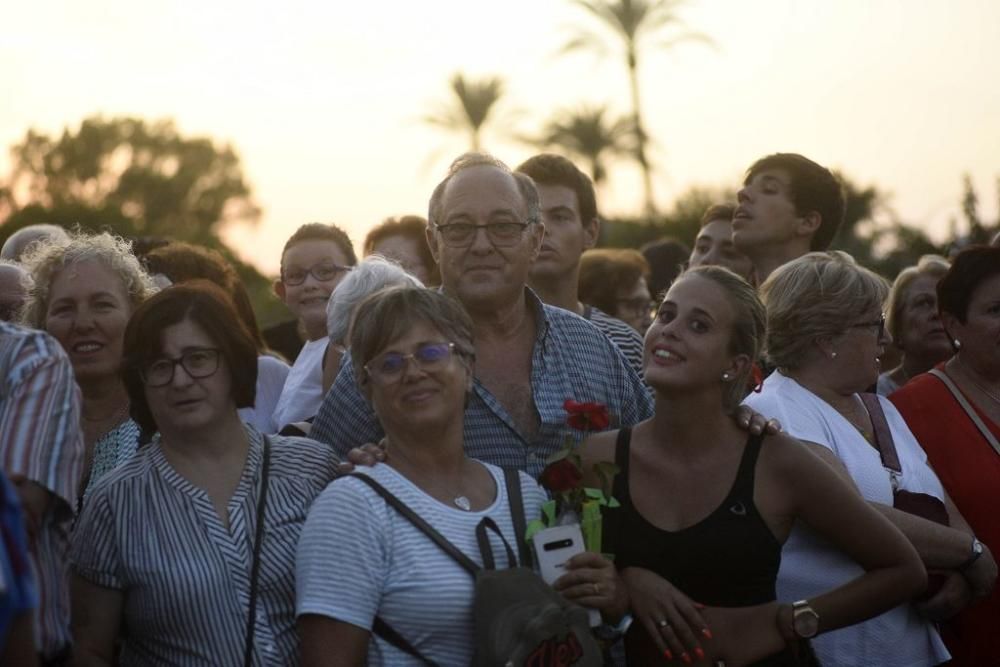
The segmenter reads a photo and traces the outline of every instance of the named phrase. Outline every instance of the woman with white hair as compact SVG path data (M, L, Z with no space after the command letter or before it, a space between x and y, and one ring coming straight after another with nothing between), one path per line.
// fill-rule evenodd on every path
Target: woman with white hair
M324 394L329 390L337 376L345 349L349 342L349 337L354 310L368 296L388 287L424 287L419 279L405 271L400 264L376 254L367 257L357 264L349 274L345 276L331 294L327 307L327 329L330 342L324 359L323 378L323 390Z
M105 232L94 235L75 233L64 238L51 237L43 243L35 244L24 259L24 265L32 279L21 318L27 326L46 331L57 339L70 358L76 380L82 392L81 424L86 448L83 487L89 490L98 479L135 454L141 430L129 416L129 399L120 376L123 338L126 324L134 309L155 292L155 286L132 252L130 243Z
M936 287L950 267L946 259L937 255L926 255L921 257L917 265L906 268L897 275L890 291L886 308L886 326L892 339L892 343L902 354L901 363L895 368L879 375L877 389L879 395L888 396L916 376L929 370L952 355L951 343L938 312Z
M980 592L991 588L996 577L996 564L989 553L970 561L973 533L950 499L899 411L886 398L862 393L876 381L881 356L889 342L882 309L888 289L885 279L858 265L848 254L814 252L788 263L773 272L759 290L767 311L766 355L777 369L764 383L760 393L751 394L744 403L767 416L781 420L786 432L827 462L858 489L863 497L908 538L936 583L918 599L862 623L817 637L812 643L823 666L927 667L947 661L950 656L930 618L953 614L969 603L968 587ZM817 536L810 527L797 524L783 548L778 579L778 599L801 600L856 577L862 568L855 561Z

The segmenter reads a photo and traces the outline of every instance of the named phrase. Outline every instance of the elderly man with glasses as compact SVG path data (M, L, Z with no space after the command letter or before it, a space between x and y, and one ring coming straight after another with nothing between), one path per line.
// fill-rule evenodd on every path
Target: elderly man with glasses
M564 404L567 399L604 403L619 424L630 425L652 415L651 399L635 370L627 363L619 350L593 325L567 311L543 304L526 285L529 271L541 247L544 233L537 189L529 176L513 172L496 158L481 154L466 154L457 159L430 199L428 242L441 271L443 290L460 301L473 321L475 338L474 380L465 417L465 442L468 455L500 466L520 468L537 477L544 467L546 458L560 447L566 434ZM339 456L345 456L352 448L381 439L383 433L370 407L357 390L351 364L344 364L316 417L311 436L332 445Z

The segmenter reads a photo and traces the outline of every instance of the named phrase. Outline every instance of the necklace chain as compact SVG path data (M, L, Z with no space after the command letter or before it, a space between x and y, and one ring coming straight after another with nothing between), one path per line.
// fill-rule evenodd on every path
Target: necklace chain
M961 368L964 375L968 378L970 382L989 398L1000 405L1000 395L998 395L979 382L960 358L957 355L955 358L957 363Z

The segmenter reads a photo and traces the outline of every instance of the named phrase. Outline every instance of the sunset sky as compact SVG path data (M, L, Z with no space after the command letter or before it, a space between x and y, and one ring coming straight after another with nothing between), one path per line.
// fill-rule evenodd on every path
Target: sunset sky
M420 118L448 98L447 80L453 72L500 75L508 81L507 120L495 127L507 133L535 130L556 109L603 102L627 112L629 91L618 50L603 55L556 56L573 26L596 26L590 16L565 0L324 2L94 0L90 2L35 0L6 4L0 28L0 146L15 144L30 127L55 134L94 113L174 119L185 136L204 135L235 145L264 214L257 228L229 230L228 237L244 256L269 273L276 270L281 243L299 224L309 221L337 222L360 244L367 229L389 215L426 212L427 199L451 158L466 149L465 139L422 123ZM939 239L959 209L962 173L971 173L987 218L997 217L1000 152L1000 3L992 0L863 1L694 0L680 12L688 25L711 36L717 46L686 45L667 53L648 51L641 75L648 129L656 141L656 194L662 209L691 185L736 185L753 159L775 151L796 151L892 194L891 204L903 221L924 227ZM616 164L600 200L605 213L636 213L641 207L640 181L631 165ZM534 152L495 133L486 135L486 147L513 166ZM0 173L10 166L6 151L0 154Z

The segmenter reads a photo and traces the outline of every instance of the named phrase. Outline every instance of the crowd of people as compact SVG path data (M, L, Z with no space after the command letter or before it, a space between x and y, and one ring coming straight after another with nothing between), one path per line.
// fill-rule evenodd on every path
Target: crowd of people
M523 526L542 517L549 496L538 480L570 439L581 462L582 485L601 486L599 470L615 470L600 552L574 555L552 586L565 605L591 610L606 664L899 666L1000 666L1000 598L994 554L1000 542L1000 243L925 258L890 282L829 247L845 212L841 185L828 169L796 153L769 154L749 167L736 201L709 207L687 259L669 241L635 249L597 248L602 233L593 184L569 159L541 153L513 169L488 154L459 156L429 198L428 215L389 218L369 232L359 258L346 232L332 224L305 223L286 240L272 290L294 316L293 342L268 340L236 269L217 251L174 241L138 244L116 237L35 224L8 237L0 270L0 665L466 665L483 656L474 568L493 569L493 550L522 567L532 560ZM608 428L589 434L566 427L566 399L606 407ZM582 648L575 663L564 656L535 664L594 664Z

